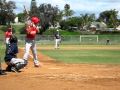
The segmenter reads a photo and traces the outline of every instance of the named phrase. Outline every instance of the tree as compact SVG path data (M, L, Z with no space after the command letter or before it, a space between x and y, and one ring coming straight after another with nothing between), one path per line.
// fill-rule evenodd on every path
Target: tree
M108 10L100 13L99 18L99 20L105 22L106 23L108 27L115 28L117 26L118 22L117 16L118 14L118 10L117 12L114 8L113 10Z
M31 18L33 16L39 16L39 13L38 8L36 4L36 0L32 0L31 3L30 10L30 14Z
M61 29L65 30L66 29L70 31L73 31L78 30L81 19L80 21L80 17L72 17L66 20L61 21L60 23Z
M19 22L24 22L25 16L25 14L23 13L18 13L17 15Z
M62 11L61 13L57 6L55 6L55 7L50 4L41 4L38 8L39 12L39 16L41 19L41 25L44 31L51 25L55 26L56 22L60 22L58 21L60 20L62 15L61 16Z
M9 25L11 21L12 22L13 22L15 17L15 13L14 15L13 11L16 7L15 2L11 1L6 2L6 0L0 0L0 24L4 25L8 23Z
M82 14L80 15L81 19L81 25L80 25L83 30L85 26L86 28L84 29L87 29L86 25L87 26L88 26L92 23L91 22L95 21L95 15L93 14Z
M63 12L64 12L64 15L66 18L67 19L74 14L74 11L70 9L70 5L69 4L65 4Z
M87 30L89 27L91 23L91 22L95 21L95 15L93 14L82 14L78 17L72 17L65 20L62 20L60 24L61 28L62 29L66 30L66 29L71 31L71 28L73 32L73 29L80 30Z

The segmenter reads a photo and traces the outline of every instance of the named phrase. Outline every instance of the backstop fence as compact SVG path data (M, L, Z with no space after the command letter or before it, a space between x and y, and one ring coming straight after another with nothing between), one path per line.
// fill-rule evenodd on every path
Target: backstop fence
M115 45L119 45L120 43L120 35L65 35L61 36L61 44L65 45L64 44L79 45L85 45L83 44L90 45L104 45L108 44ZM52 35L37 35L36 39L36 43L39 44L44 44L42 45L47 44L54 44L55 40L54 41L54 36ZM19 44L24 44L25 42L25 35L15 35L19 38L18 39ZM4 36L2 35L0 35L0 42L1 44L4 40Z

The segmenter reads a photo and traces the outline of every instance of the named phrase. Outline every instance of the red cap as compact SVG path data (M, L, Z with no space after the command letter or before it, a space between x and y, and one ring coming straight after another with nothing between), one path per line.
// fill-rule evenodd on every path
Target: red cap
M31 18L31 21L35 23L33 24L37 24L41 21L40 20L39 18L34 16L34 17Z

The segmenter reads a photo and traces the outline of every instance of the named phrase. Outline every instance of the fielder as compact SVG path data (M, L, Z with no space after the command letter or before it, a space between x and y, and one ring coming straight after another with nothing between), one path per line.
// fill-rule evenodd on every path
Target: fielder
M19 70L25 67L27 63L27 62L22 59L18 58L17 59L18 48L17 43L18 41L16 36L14 35L12 35L9 40L10 44L10 46L8 48L7 52L5 54L5 58L4 56L5 61L8 66L7 65L6 71L20 72L19 71Z
M61 41L61 37L59 33L59 31L58 29L54 36L55 38L55 49L59 49L59 46Z
M26 28L26 34L25 47L25 53L23 57L23 59L27 61L29 56L30 56L29 53L29 52L31 48L34 60L34 65L35 67L39 67L40 65L39 61L38 60L36 48L35 38L37 33L39 32L39 27L38 29L37 25L40 21L38 17L32 17L31 20L28 21Z

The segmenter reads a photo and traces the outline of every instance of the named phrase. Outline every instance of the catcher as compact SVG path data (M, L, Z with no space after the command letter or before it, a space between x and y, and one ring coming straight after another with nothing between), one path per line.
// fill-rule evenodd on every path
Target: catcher
M18 58L17 59L18 48L17 43L18 41L16 36L14 35L12 35L9 40L10 44L10 46L8 48L7 52L5 54L5 58L4 56L5 61L8 66L7 65L6 71L20 72L19 71L19 70L25 67L27 63L27 62L22 59Z

